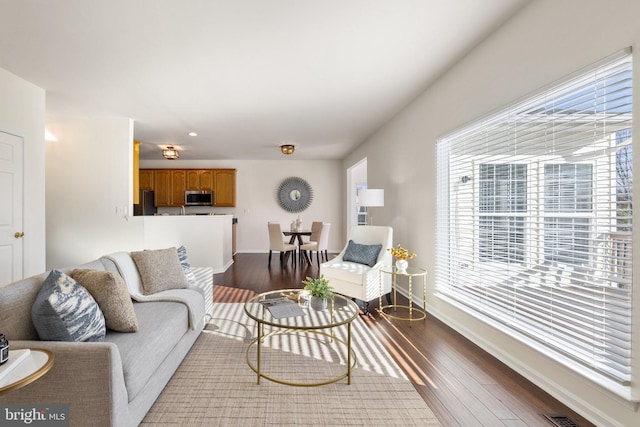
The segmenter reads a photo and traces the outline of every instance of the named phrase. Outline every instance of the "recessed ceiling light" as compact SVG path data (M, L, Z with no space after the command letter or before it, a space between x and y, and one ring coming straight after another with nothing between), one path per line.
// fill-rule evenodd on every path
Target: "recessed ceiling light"
M188 134L189 136L193 136L194 137L198 135L196 132L189 132Z

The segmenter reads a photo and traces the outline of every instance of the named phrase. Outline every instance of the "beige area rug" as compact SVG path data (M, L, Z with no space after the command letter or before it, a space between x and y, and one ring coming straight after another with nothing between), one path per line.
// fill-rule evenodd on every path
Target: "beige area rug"
M291 425L310 426L380 425L391 426L431 426L440 425L432 412L378 340L358 317L352 324L352 346L357 356L357 367L353 370L351 385L344 379L338 382L318 387L294 387L274 383L263 378L261 384L257 385L257 375L247 366L246 351L248 344L255 335L255 323L245 316L242 303L215 303L214 316L141 424L145 426L168 425L211 426L284 426ZM285 380L318 381L328 377L337 377L346 370L346 352L342 347L322 336L279 335L269 340L262 357L263 368L269 374ZM346 328L340 328L336 335L346 339ZM255 364L255 346L250 353Z

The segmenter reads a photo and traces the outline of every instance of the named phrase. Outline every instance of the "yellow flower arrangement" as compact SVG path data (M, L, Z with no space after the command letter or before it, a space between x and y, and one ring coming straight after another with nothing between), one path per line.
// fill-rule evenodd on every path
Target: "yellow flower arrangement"
M409 251L401 246L401 244L399 244L394 248L388 248L387 250L391 252L391 254L399 260L406 260L414 258L417 255L414 253L409 253Z

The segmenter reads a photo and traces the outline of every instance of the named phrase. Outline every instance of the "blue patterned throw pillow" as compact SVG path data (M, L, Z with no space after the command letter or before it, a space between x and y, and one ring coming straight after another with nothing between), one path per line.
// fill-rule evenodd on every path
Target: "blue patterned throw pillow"
M353 240L349 240L347 248L343 257L344 261L352 262L367 265L372 268L376 264L379 253L382 247L382 244L372 245L366 245L353 242Z
M197 281L195 275L189 262L187 256L187 250L185 245L178 247L177 252L180 263L188 282L192 286L197 286Z
M32 321L41 340L54 341L74 341L78 342L93 341L104 341L106 332L104 316L96 302L89 292L72 278L58 270L52 270L44 281L32 307Z

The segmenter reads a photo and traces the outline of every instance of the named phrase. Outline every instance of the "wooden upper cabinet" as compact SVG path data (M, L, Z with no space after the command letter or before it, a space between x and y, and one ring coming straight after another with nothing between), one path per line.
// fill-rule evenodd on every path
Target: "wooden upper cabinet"
M187 170L186 173L186 190L200 190L200 171L198 170Z
M185 205L185 190L210 190L214 192L214 207L235 207L236 200L235 195L235 190L236 169L140 169L139 174L139 185L141 190L154 190L155 205L159 207L175 207Z
M171 170L156 170L153 172L154 182L154 190L155 206L171 206Z
M213 181L213 170L209 169L205 170L186 170L186 190L195 190L199 191L206 190L214 190Z
M200 171L199 179L200 185L200 190L209 190L214 191L214 170L209 169Z
M214 205L217 207L234 207L236 203L235 198L235 185L236 169L214 169Z
M154 190L154 170L144 169L139 171L139 190Z
M184 205L185 201L186 179L186 170L171 170L171 206L180 206Z

